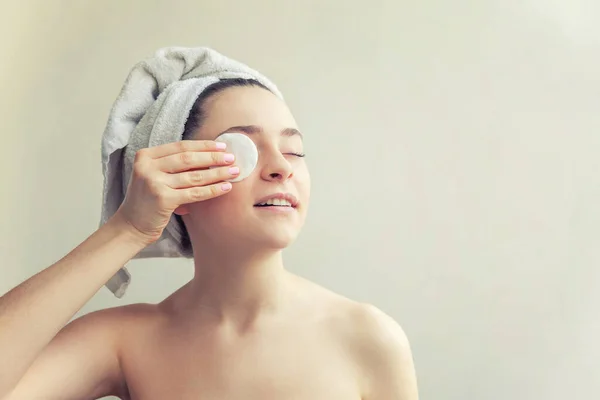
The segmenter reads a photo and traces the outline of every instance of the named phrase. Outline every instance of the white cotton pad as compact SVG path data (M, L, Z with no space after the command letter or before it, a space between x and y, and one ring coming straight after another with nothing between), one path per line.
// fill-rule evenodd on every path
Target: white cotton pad
M236 177L228 181L231 182L237 182L242 180L249 176L256 167L258 160L258 151L256 145L249 137L244 134L238 133L224 133L216 138L215 141L219 142L223 142L227 144L226 152L234 154L235 158L235 165L240 168L240 174Z

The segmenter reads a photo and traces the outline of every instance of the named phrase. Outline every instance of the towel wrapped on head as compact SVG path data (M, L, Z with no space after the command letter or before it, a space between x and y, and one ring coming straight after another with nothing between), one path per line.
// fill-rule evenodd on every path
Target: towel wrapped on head
M212 49L204 47L189 48L179 47L161 48L151 57L135 65L130 72L110 112L108 121L102 139L102 168L104 180L102 208L100 225L106 223L118 209L124 199L132 172L134 156L138 150L181 140L186 121L196 100L205 89L218 81L228 79L247 79L257 81L281 98L281 94L275 85L260 73L241 63L226 57ZM184 242L185 229L173 215L159 239L138 253L134 258L179 257L192 258L191 244ZM131 279L128 272L123 266L105 285L118 297L122 297Z

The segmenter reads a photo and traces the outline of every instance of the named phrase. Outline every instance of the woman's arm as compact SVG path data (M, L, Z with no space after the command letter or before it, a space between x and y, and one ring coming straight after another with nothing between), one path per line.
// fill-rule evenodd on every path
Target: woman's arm
M112 312L105 318L88 317L67 327L56 339L52 340L68 321L122 266L146 246L160 238L174 211L185 212L186 205L224 195L233 187L225 181L240 172L230 172L229 166L234 161L225 156L223 145L214 141L186 140L139 150L136 154L126 197L116 213L109 221L61 260L29 279L0 298L0 399L44 398L50 399L55 397L50 391L59 389L64 379L69 381L69 392L56 392L56 397L71 398L88 398L112 388L108 376L115 374L117 355L105 349L106 343L113 341L114 324ZM200 175L196 169L204 169Z
M35 392L35 380L44 381L44 374L51 371L74 370L78 367L68 361L81 361L81 356L94 350L91 346L99 345L107 333L99 327L102 317L94 315L69 324L53 342L54 337L74 315L110 278L120 268L148 244L146 239L130 225L117 213L109 221L63 258L0 297L0 384L0 399L11 399L20 381L27 381L27 393L33 398L53 398L53 393ZM94 386L101 377L86 378L86 374L93 375L94 371L86 370L84 363L75 376L62 376L66 379L78 379ZM57 382L57 388L66 382ZM32 375L27 371L36 371ZM89 341L82 344L81 340ZM80 397L86 396L81 392Z
M373 306L369 305L361 305L360 310L355 315L354 346L362 373L363 400L418 400L418 394L417 381L412 354L408 340L402 328L392 318Z

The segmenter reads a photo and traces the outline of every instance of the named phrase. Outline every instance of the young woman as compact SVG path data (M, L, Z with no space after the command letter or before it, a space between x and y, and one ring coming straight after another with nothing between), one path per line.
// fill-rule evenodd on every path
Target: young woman
M132 179L120 210L104 225L62 259L4 295L0 302L0 399L92 399L113 394L123 399L205 399L416 400L418 396L414 368L408 341L398 324L374 307L354 302L286 271L281 253L297 236L305 220L310 197L310 178L303 152L303 138L289 109L281 100L255 81L223 80L204 92L193 107L182 141L138 151ZM174 211L185 223L194 252L195 278L159 304L139 304L96 311L65 325L123 264L159 237ZM258 166L248 178L233 185L225 181L238 173L234 161L213 139L225 132L241 132L252 138L260 152Z

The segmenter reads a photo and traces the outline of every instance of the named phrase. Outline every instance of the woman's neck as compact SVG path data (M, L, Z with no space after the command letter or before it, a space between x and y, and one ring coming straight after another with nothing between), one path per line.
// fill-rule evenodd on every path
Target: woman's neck
M276 311L283 305L288 277L288 272L284 269L281 251L277 250L264 251L260 252L240 249L200 249L195 252L195 274L188 288L189 307L187 311L200 316L208 316L216 321L224 323L231 323L241 328L252 324L259 316Z

